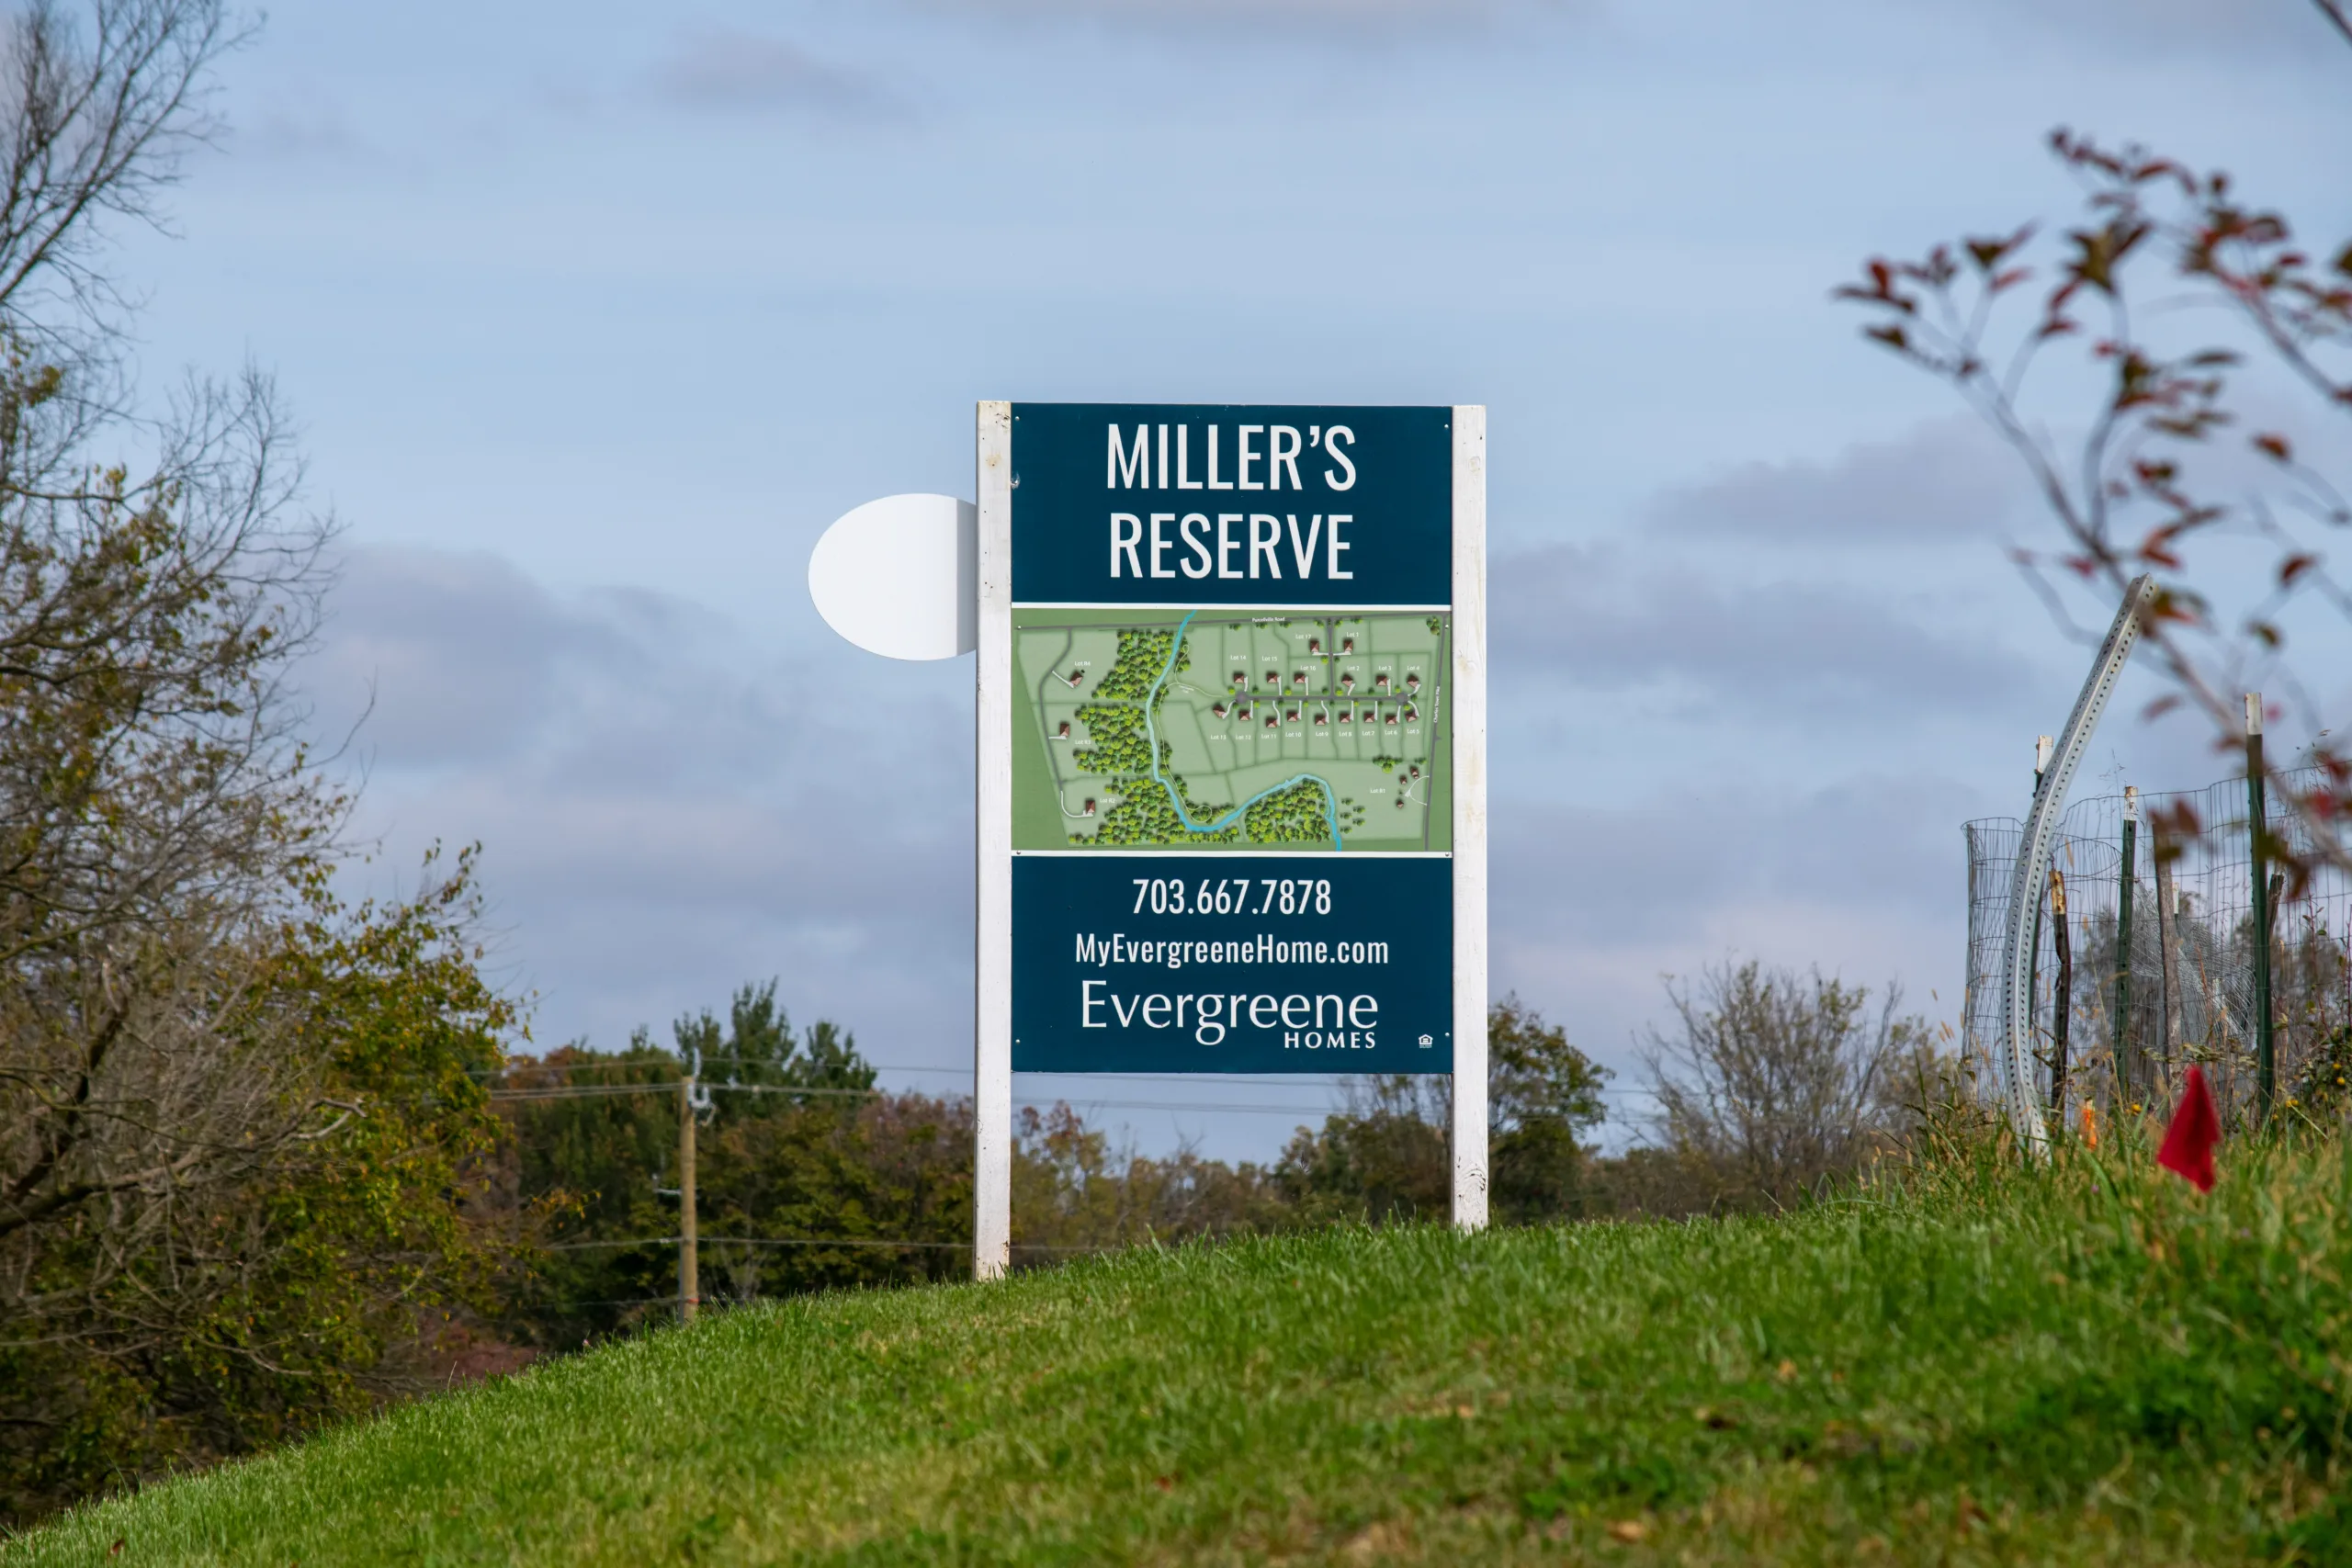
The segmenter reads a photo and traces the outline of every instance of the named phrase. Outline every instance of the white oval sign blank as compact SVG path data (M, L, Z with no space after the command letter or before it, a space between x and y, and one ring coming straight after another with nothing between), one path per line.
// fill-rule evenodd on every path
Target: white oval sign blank
M821 616L837 633L864 649L900 660L937 660L970 651L977 646L977 508L970 502L941 494L901 494L871 501L841 516L821 536L811 554L808 575L810 595Z

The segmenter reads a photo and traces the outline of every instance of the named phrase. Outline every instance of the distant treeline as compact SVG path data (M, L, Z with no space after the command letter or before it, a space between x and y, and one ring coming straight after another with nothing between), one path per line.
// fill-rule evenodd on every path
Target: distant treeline
M822 1021L796 1035L770 985L739 990L726 1011L682 1018L667 1048L642 1031L616 1054L570 1046L503 1073L497 1111L513 1131L500 1156L498 1230L532 1233L544 1247L480 1326L505 1348L563 1348L675 1314L679 1299L679 1079L696 1059L709 1097L695 1135L701 1301L711 1305L831 1288L966 1277L971 1228L970 1100L881 1089L849 1033ZM1651 1038L1649 1085L1635 1102L1650 1137L1613 1157L1595 1146L1609 1075L1532 1010L1510 998L1490 1009L1490 1202L1497 1224L1517 1224L1785 1205L1860 1168L1931 1099L1963 1091L1919 1020L1901 1017L1892 991L1873 1016L1866 990L1747 965L1709 974L1696 994L1674 990L1679 1029ZM1350 1079L1339 1108L1297 1129L1271 1163L1226 1163L1183 1148L1158 1156L1138 1154L1065 1104L1021 1112L1012 1158L1014 1266L1022 1268L1126 1245L1327 1225L1442 1220L1450 1213L1449 1079L1396 1075Z
M679 1021L670 1048L641 1032L619 1053L571 1046L513 1065L498 1077L497 1111L511 1129L492 1188L503 1229L530 1230L546 1247L480 1326L514 1347L568 1347L675 1312L678 1292L680 1080L690 1060L699 1060L709 1100L695 1135L701 1300L711 1305L832 1287L890 1284L968 1275L971 1226L971 1111L969 1099L883 1090L849 1035L829 1021L795 1032L770 986L741 989L722 1019L708 1011ZM1155 1158L1132 1152L1066 1105L1023 1111L1017 1124L1012 1202L1017 1268L1146 1241L1283 1230L1349 1218L1379 1222L1443 1217L1451 1195L1443 1079L1360 1079L1319 1128L1301 1126L1272 1164L1230 1164L1182 1150ZM1505 1224L1569 1217L1589 1211L1588 1134L1602 1121L1602 1071L1533 1013L1508 1001L1494 1009L1494 1203Z

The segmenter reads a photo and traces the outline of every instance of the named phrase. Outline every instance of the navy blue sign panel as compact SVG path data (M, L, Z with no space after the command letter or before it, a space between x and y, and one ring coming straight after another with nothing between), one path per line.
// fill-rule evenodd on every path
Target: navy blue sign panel
M1012 863L1012 1069L1048 1072L1451 1072L1453 867L1448 858L1343 855L1211 857L1176 853L1017 855Z
M1017 403L1012 423L1012 600L1023 604L1443 607L1452 601L1452 409Z

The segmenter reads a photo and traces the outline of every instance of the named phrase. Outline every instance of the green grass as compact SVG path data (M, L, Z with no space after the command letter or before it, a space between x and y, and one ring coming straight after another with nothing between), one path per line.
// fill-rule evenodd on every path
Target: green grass
M2132 1157L2019 1177L1975 1170L1780 1219L1576 1227L1462 1237L1436 1229L1355 1232L1114 1257L995 1285L834 1295L741 1312L553 1363L502 1383L410 1406L290 1450L87 1508L0 1550L0 1563L317 1563L1560 1560L1627 1562L2352 1562L2352 1505L2333 1503L2352 1393L2352 1295L2346 1289L2352 1166L2332 1150L2241 1155L2210 1200Z

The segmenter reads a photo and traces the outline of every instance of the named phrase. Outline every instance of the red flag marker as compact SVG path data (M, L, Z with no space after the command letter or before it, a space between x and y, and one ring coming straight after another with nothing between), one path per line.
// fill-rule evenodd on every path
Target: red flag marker
M2211 1192L2216 1181L2212 1153L2220 1138L2220 1126L2214 1104L2199 1067L2192 1065L2188 1069L2186 1087L2157 1156L2157 1164L2183 1177L2202 1191Z

